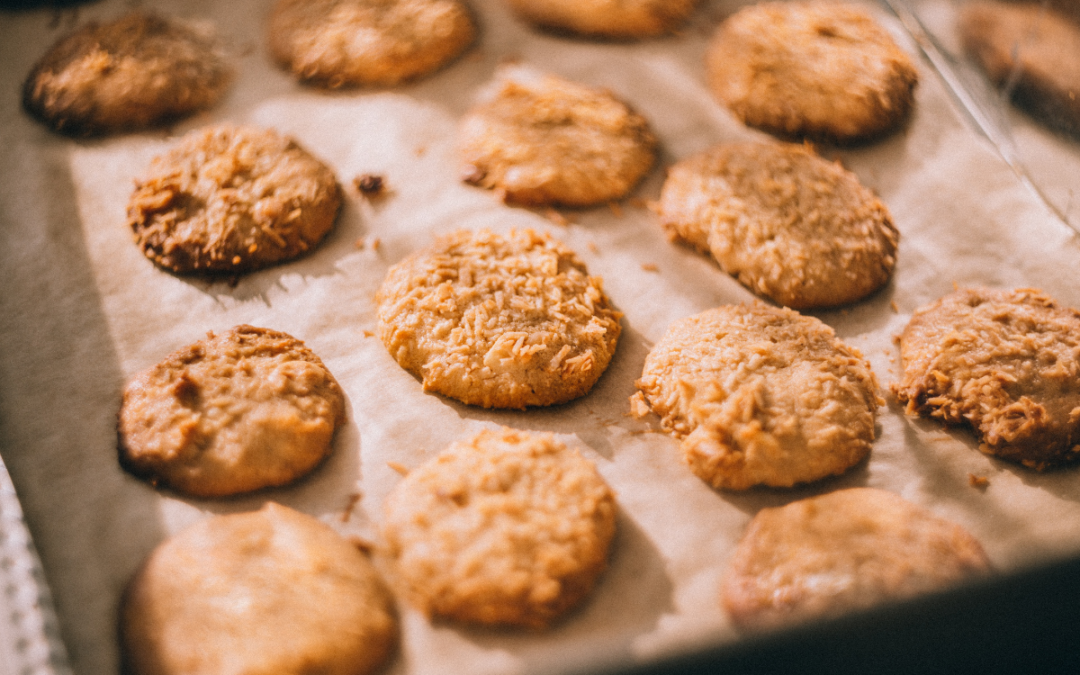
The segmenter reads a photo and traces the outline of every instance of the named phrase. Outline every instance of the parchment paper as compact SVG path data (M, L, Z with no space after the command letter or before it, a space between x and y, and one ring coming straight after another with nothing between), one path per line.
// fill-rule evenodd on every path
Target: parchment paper
M760 508L843 487L865 485L891 490L967 527L981 539L1000 573L1080 550L1080 477L1075 470L1038 474L982 456L971 434L906 417L893 402L880 410L878 436L870 459L842 477L795 490L712 491L679 461L676 441L629 417L628 400L649 348L677 318L753 297L706 258L666 241L652 213L636 204L563 213L572 223L558 226L544 213L502 206L491 194L460 183L453 151L455 124L500 61L512 58L587 84L608 87L649 118L663 146L662 166L720 142L755 137L714 101L704 85L702 56L708 32L736 2L706 2L682 35L638 43L600 44L536 33L514 19L498 0L473 1L484 30L478 48L451 67L420 83L395 89L326 93L304 88L270 64L261 33L270 2L129 2L109 0L66 11L0 12L0 273L0 445L46 570L74 671L83 675L116 672L115 612L124 584L147 553L170 533L211 514L250 510L271 499L322 518L345 534L376 539L382 499L400 477L387 462L414 467L453 441L497 425L552 432L593 459L617 493L621 512L610 568L584 606L552 631L541 634L472 630L429 621L402 604L403 647L388 673L519 673L614 658L640 658L739 638L718 606L717 586L742 530ZM422 393L418 381L398 367L375 337L374 294L388 267L443 232L461 228L530 227L551 232L578 252L625 316L619 352L591 394L563 407L522 412L484 411ZM1077 237L1007 165L994 147L972 128L928 63L921 60L916 115L903 132L867 147L822 153L839 159L888 204L902 236L895 279L888 288L860 304L817 315L869 358L884 388L899 377L894 339L915 309L960 285L1039 286L1064 303L1080 307ZM295 486L231 500L189 500L156 490L122 472L116 463L115 419L124 382L175 349L241 322L284 330L305 341L325 362L347 391L349 419L328 462ZM217 120L276 127L331 164L344 186L363 173L382 174L392 192L370 205L351 190L336 230L320 249L300 261L245 277L235 286L171 276L152 265L130 240L124 211L136 177L180 134ZM237 55L238 81L220 107L168 130L82 142L56 136L26 117L19 108L19 87L34 61L59 34L92 17L114 18L136 4L215 23ZM641 200L656 199L664 176L661 165L634 193ZM875 5L883 20L915 55L900 25ZM990 479L985 490L969 486L969 473Z

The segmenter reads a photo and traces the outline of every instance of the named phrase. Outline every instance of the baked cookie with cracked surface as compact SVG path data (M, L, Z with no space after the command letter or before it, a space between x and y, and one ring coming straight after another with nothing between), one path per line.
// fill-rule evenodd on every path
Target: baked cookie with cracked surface
M887 284L893 273L899 236L887 207L856 176L835 162L826 161L804 145L753 142L721 145L672 165L661 193L658 211L661 223L671 239L683 241L714 258L722 269L753 291L783 305L797 309L824 308L858 301Z
M523 66L507 66L500 69L478 104L463 119L459 133L458 145L464 181L481 187L498 191L506 202L524 205L553 205L585 207L620 199L628 194L655 164L656 140L646 120L607 91L590 88L555 76L542 74Z
M1008 3L979 1L962 5L957 26L965 50L998 87L1007 87L1013 102L1050 126L1074 134L1080 134L1080 26L1076 20L1050 8L1044 3Z
M342 192L333 171L291 139L272 130L224 125L193 131L170 150L154 159L146 175L138 181L127 208L128 223L140 248L156 265L179 274L225 275L246 273L297 258L317 246L333 228L342 202Z
M91 22L59 39L33 67L23 85L22 102L25 110L55 131L70 135L98 135L148 128L181 118L214 105L231 85L233 73L211 30L207 26L140 12L136 12L106 23Z
M858 5L810 0L806 2L765 2L746 7L731 15L720 25L710 42L706 57L709 84L721 102L745 124L785 138L804 138L843 143L871 140L895 129L912 113L918 73L911 59L866 9Z
M405 369L422 379L423 388L475 406L519 409L563 403L587 394L611 361L621 330L620 313L612 309L598 277L589 276L584 263L567 247L547 235L527 229L498 234L488 231L458 231L438 239L434 245L409 257L391 268L377 295L379 337L395 360Z
M875 436L875 409L884 402L877 393L877 380L860 352L837 339L832 329L815 318L758 303L717 307L674 323L651 351L636 386L640 391L631 398L631 413L644 418L650 411L660 416L662 428L680 440L683 457L695 474L714 487L741 491L754 486L787 487L843 473L867 456Z
M303 81L320 87L333 88L348 86L389 86L430 74L462 54L476 40L477 28L471 12L461 0L278 0L270 16L267 35L271 54L276 61Z
M345 400L341 388L319 358L300 341L284 333L242 324L219 336L209 332L207 338L175 352L140 374L125 386L118 424L120 463L133 474L190 496L221 497L289 483L312 471L330 452L335 429L345 421Z
M125 671L137 675L189 675L193 673L324 673L328 675L369 675L379 671L394 653L399 639L398 622L389 590L368 558L323 522L278 504L268 503L258 511L209 517L163 542L149 556L127 586L120 612L120 629Z
M904 377L892 388L900 402L907 402L907 413L928 416L948 424L963 424L975 430L982 452L1041 471L1080 460L1080 311L1062 306L1037 289L1000 290L969 288L957 290L916 311L899 339Z
M539 27L557 31L564 31L584 36L613 39L632 39L649 37L670 33L683 24L698 4L698 0L506 0L518 16Z
M429 615L480 625L546 627L584 599L605 567L615 528L616 508L612 492L590 461L547 434L534 434L506 429L482 432L469 441L456 443L439 455L408 473L387 498L382 530L397 577L408 600Z
M745 630L770 629L819 617L835 615L952 586L976 575L988 573L991 567L980 543L963 528L887 491L870 488L852 488L797 501L782 507L763 509L753 518L737 548L721 587L721 602L738 628Z

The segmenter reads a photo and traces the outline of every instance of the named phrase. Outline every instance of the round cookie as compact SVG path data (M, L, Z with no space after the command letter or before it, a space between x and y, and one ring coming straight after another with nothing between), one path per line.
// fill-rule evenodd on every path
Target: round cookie
M988 572L991 567L979 542L963 528L886 491L869 488L852 488L763 510L754 517L737 548L721 587L721 602L738 628L745 630L769 629L809 619L842 613L954 585L971 576Z
M1061 306L1037 289L998 290L960 289L915 312L900 338L903 378L893 389L900 402L907 402L907 413L930 416L947 424L968 424L978 435L981 451L1040 471L1080 460L1080 312Z
M559 31L564 31L585 36L618 39L629 39L649 37L672 32L684 22L698 4L698 0L506 0L512 9L522 18L539 27Z
M342 193L333 171L292 140L271 130L223 125L191 132L166 153L154 159L145 177L137 181L127 209L128 223L141 250L158 266L180 274L241 274L297 258L318 245L333 227L342 202Z
M477 29L469 8L460 0L278 0L271 13L268 25L268 40L272 58L303 81L322 87L335 88L344 86L393 85L431 73L463 53L475 41Z
M465 182L499 191L506 202L527 205L590 206L622 198L642 179L655 162L656 141L646 120L606 91L589 88L554 76L540 74L523 66L502 67L477 106L466 115L460 127L458 147Z
M569 249L547 235L525 229L502 235L486 231L456 231L392 267L378 292L378 335L398 364L423 380L423 388L471 405L518 409L562 403L586 394L609 365L621 331L619 317L602 290L602 279L589 276L583 262Z
M125 388L118 423L120 463L134 474L191 496L220 497L289 483L309 472L329 454L335 429L345 421L345 401L341 388L317 356L300 341L278 331L241 325L221 335L208 334L207 338L175 352L133 379Z
M883 403L877 392L877 381L863 355L837 339L832 329L813 317L756 302L748 305L726 305L675 322L649 353L630 408L637 418L653 412L660 416L662 428L680 440L683 457L695 474L715 488L741 490L755 486L786 487L842 473L868 455L875 435L875 409Z
M606 564L609 546L615 531L615 505L613 495L593 464L548 434L531 434L507 429L482 432L469 441L457 443L436 457L408 473L386 499L383 532L397 577L408 599L427 614L468 623L544 628L576 605L589 593Z
M773 143L725 144L672 165L662 191L658 209L661 223L672 239L684 241L702 251L710 253L722 268L754 292L794 309L823 308L855 302L887 284L895 267L898 235L886 206L850 172L837 163L826 161L805 146Z
M214 105L227 89L233 78L232 68L227 64L212 35L204 27L155 15L136 12L107 23L92 22L59 39L33 67L23 85L22 100L25 110L55 131L72 135L96 135L147 128L180 118Z
M1040 3L1009 4L994 2L971 2L963 5L958 21L958 31L965 50L979 65L996 85L1007 88L1014 102L1050 126L1075 134L1080 133L1080 24Z
M396 649L399 631L392 598L371 562L360 551L319 520L272 502L255 512L210 517L163 542L150 555L128 585L121 604L120 625L125 672L134 675L179 675L237 673L319 673L327 675L367 675L378 671Z
M706 56L709 83L714 93L743 123L783 137L802 137L838 142L868 141L894 129L911 114L918 74L910 58L861 5L812 1L808 2L764 2L747 7L726 18L712 38Z

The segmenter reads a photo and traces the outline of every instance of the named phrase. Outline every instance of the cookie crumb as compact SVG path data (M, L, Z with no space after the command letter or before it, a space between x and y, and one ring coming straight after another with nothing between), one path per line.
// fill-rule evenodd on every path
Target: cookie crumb
M403 465L397 462L391 461L387 461L387 466L398 473L402 476L407 476L409 472L409 469Z
M600 250L596 243L591 241L586 244L586 248L593 254L599 254Z
M982 490L988 487L990 482L988 478L984 476L980 476L970 473L969 472L968 477L969 486Z
M364 330L363 329L362 334L365 338L369 338L374 337L375 334L372 331L368 330Z
M358 192L369 198L374 198L384 196L386 192L386 183L384 177L378 174L363 174L354 178L353 183Z
M381 246L381 240L378 238L374 238L371 243L372 251L378 252Z
M641 263L641 269L648 272L658 273L660 271L658 265L651 263Z
M362 498L362 493L353 493L348 496L347 503L341 515L340 519L342 523L346 523L350 520L352 511Z
M891 310L895 313L899 313L899 309L898 306L895 301L890 301L890 306Z
M354 245L355 250L364 250L366 247L366 239L362 237L355 240Z

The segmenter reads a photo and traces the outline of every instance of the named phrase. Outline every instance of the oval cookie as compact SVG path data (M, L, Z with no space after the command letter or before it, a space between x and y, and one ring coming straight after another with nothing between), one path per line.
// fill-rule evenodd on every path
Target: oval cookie
M721 23L710 43L706 57L709 84L716 95L743 123L783 137L801 137L838 142L852 142L872 139L892 130L911 115L918 75L910 58L863 7L852 4L812 1L808 2L764 2L741 9Z
M619 39L643 38L672 32L683 23L696 7L698 0L506 0L518 15L538 27L586 36Z
M651 350L631 401L633 415L643 417L651 411L660 416L662 428L680 440L683 457L695 474L714 487L739 490L756 486L786 487L842 473L868 455L874 436L875 409L883 402L877 393L877 381L863 355L837 339L832 329L814 318L801 316L796 311L755 304L722 306L676 322Z
M1080 135L1080 26L1075 21L1049 8L1043 3L1016 4L993 2L971 2L963 5L958 22L958 31L965 50L998 86L1007 87L1014 102L1052 127Z
M125 387L118 425L120 462L131 473L192 496L220 497L289 483L313 470L329 453L335 429L345 421L345 401L341 388L317 356L300 341L278 331L241 325L221 335L210 333L206 339L171 354L161 362L138 375Z
M502 68L478 105L465 116L460 128L458 145L464 181L499 192L506 202L527 205L555 205L585 207L623 198L644 177L655 161L656 141L645 119L609 93L518 66Z
M738 628L746 630L773 628L809 619L838 614L954 585L968 577L989 572L989 563L979 542L960 526L947 521L891 493L873 488L852 488L760 511L752 520L738 546L721 588L721 602Z
M788 307L803 309L829 307L856 302L887 284L895 268L898 234L886 206L850 172L837 163L824 160L806 146L772 143L725 144L672 165L662 190L659 209L660 222L672 239L681 240L713 256L721 268L753 291Z
M332 229L342 202L342 193L333 171L290 139L270 130L224 125L191 132L169 151L154 159L147 174L139 180L128 204L128 223L141 250L157 265L175 273L238 274L260 269L299 257L318 245Z
M544 628L577 604L591 591L606 563L609 546L615 530L614 496L591 462L547 434L531 434L507 429L482 432L468 442L458 443L406 475L386 500L383 533L398 577L409 600L427 614L469 623Z
M391 268L378 293L378 333L385 346L402 367L422 379L425 391L433 391L471 405L499 408L521 408L562 403L586 394L611 362L620 332L619 314L611 308L598 277L589 276L584 265L573 252L549 236L529 230L513 231L506 235L462 230L441 238L431 248L414 254Z
M1037 289L961 289L915 312L900 338L903 378L893 389L901 402L907 402L907 413L925 415L950 424L967 424L977 433L981 451L1040 471L1080 460L1080 311L1063 307Z
M319 520L270 502L259 511L211 517L166 540L154 550L130 582L122 600L120 630L126 672L135 675L189 675L193 673L323 673L327 675L368 675L378 671L396 649L399 629L390 594L370 561L356 548Z
M96 135L147 128L180 118L213 105L220 99L232 81L233 73L211 32L206 27L145 13L137 12L107 23L91 22L58 40L34 66L23 84L23 106L28 112L55 131L71 135Z
M345 86L392 85L429 74L448 63L466 50L475 41L477 29L469 9L461 0L279 0L274 7L268 23L268 40L271 54L279 64L307 83L332 88Z

